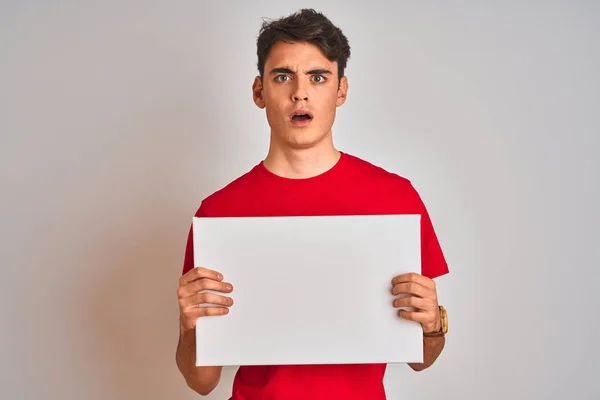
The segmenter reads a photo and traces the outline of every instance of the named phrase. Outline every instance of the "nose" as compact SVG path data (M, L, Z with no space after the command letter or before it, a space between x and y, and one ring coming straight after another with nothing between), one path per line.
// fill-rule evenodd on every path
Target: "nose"
M308 101L308 97L306 96L294 95L293 98L294 101Z
M302 82L298 79L294 89L292 93L292 99L294 102L301 101L308 101L308 94L306 88L306 84Z

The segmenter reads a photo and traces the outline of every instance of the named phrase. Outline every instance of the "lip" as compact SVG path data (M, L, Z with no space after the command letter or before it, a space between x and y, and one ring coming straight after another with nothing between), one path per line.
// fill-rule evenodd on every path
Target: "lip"
M304 114L305 114L309 116L311 121L314 117L313 114L309 111L305 109L297 109L299 110L295 110L289 117L291 121L295 115Z

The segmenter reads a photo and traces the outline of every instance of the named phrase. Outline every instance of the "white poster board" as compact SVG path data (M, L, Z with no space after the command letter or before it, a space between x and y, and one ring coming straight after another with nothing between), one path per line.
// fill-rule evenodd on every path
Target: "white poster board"
M401 319L392 304L391 281L394 276L409 272L421 272L420 215L379 215L369 216L206 218L193 218L193 242L196 265L222 272L225 281L233 284L235 290L229 295L235 300L228 315L199 318L196 328L196 365L201 366L312 364L392 363L423 362L422 329L418 323Z

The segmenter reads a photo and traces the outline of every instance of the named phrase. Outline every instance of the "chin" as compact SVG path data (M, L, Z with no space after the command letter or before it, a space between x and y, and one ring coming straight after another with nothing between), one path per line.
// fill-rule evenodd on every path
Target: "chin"
M326 135L319 135L307 133L304 134L296 132L291 134L287 138L286 143L290 146L297 149L304 149L313 147L320 143L324 139Z
M282 146L294 149L305 149L314 147L327 140L328 135L327 130L319 129L319 126L309 126L302 128L294 127L286 124L271 130L271 136L274 141Z

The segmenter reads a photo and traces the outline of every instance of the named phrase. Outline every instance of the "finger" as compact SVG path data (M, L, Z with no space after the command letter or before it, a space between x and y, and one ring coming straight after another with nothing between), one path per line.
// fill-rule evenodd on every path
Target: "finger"
M427 310L432 309L428 301L419 297L413 296L408 296L401 298L395 299L393 302L393 306L397 308L404 307L411 307L415 309L422 310Z
M422 275L415 273L408 273L402 274L397 276L392 279L392 285L400 284L401 283L414 282L426 287L433 289L435 288L435 282L432 280Z
M204 317L208 317L225 315L229 313L229 309L226 307L197 307L188 310L182 313L182 321L185 328L190 329L195 329L198 319Z
M207 278L203 278L191 282L183 286L178 287L178 297L182 298L190 296L204 290L211 290L224 293L230 293L233 291L233 287L231 283L227 282L221 282Z
M431 318L427 312L414 312L403 310L399 310L398 313L399 316L404 319L421 323L422 324L429 322Z
M229 313L229 308L225 307L196 307L188 310L184 313L184 317L186 321L194 321L198 318L203 317L213 316L224 315Z
M414 282L406 282L397 284L392 287L392 295L409 294L414 295L423 298L430 297L434 294L431 289L424 286L418 283Z
M229 307L233 305L233 299L229 297L219 295L207 292L201 292L183 299L183 305L187 308L191 308L200 306L205 305L218 305L222 306Z
M180 278L180 287L198 279L206 278L211 279L216 281L220 281L224 278L219 272L202 267L194 267Z

